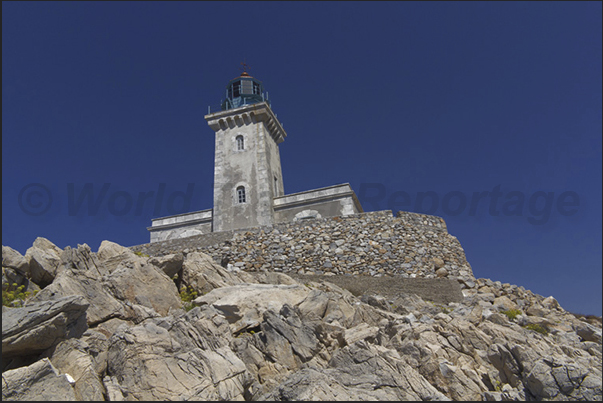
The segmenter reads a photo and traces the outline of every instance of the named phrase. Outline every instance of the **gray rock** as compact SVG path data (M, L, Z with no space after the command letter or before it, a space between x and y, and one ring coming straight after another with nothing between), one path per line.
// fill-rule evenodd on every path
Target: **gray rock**
M131 306L136 305L140 305L152 310L162 316L167 315L170 309L178 309L182 307L182 302L178 291L175 284L164 272L149 264L141 263L137 261L130 265L121 264L109 275L104 278L103 285L111 293L113 297L121 301L127 302ZM154 316L153 312L147 314L143 308L137 311L133 310L127 314L137 321L150 316Z
M431 385L417 372L412 368L404 363L396 351L373 345L361 341L343 348L330 360L326 369L305 368L294 373L286 379L271 392L261 396L256 400L450 400Z
M194 300L199 305L185 313L174 283L162 267L175 258L148 258L106 241L95 254L85 245L64 249L54 281L25 304L26 308L36 303L56 304L62 296L81 294L89 304L87 319L94 318L93 328L76 333L74 324L46 345L33 335L56 333L54 329L68 318L21 324L21 334L11 333L11 347L29 339L37 343L35 349L3 357L4 369L27 365L47 356L59 372L69 374L75 398L123 400L309 400L313 399L392 400L524 400L528 399L601 400L601 325L596 319L580 320L563 310L552 298L544 298L526 289L486 279L474 279L469 266L448 250L444 267L451 279L436 278L432 239L442 234L433 232L400 235L388 223L377 238L361 227L342 245L347 251L362 250L332 260L331 278L315 279L293 275L290 271L312 273L321 268L330 245L340 239L320 227L322 221L316 219L304 242L298 242L285 226L276 240L263 231L248 231L228 235L231 242L209 247L191 239L185 244L192 252L185 257L178 281L204 295ZM392 271L404 276L414 275L427 291L415 295L400 287L389 277ZM444 292L449 283L458 289L460 296L451 303L426 297ZM174 255L178 242L150 246L153 256ZM239 270L228 271L213 261L226 255L243 264ZM526 313L513 322L499 312L516 306ZM399 247L413 264L405 268L395 258ZM3 308L3 334L6 323L11 323L12 308ZM521 326L544 325L549 331L546 335ZM473 282L461 295L458 282ZM263 255L253 246L259 244L272 255ZM332 221L343 228L355 220ZM334 275L354 269L358 276ZM373 280L378 280L389 287L373 287ZM383 276L377 279L367 276L370 272ZM400 237L409 242L396 245ZM422 246L425 256L416 252Z
M351 345L358 341L363 340L374 341L379 333L379 328L375 326L370 326L366 323L362 323L358 325L349 329L345 329L344 338L347 345Z
M51 283L54 279L61 262L61 258L62 250L45 238L37 237L33 244L26 252L25 257L28 261L31 280L42 288Z
M176 253L160 257L153 257L149 259L149 263L157 267L164 272L167 276L171 278L177 274L182 268L184 260L184 257L182 253Z
M28 260L17 251L8 246L2 245L2 267L10 268L15 270L22 275L26 275L30 272Z
M201 312L197 307L196 312L190 311L187 320L178 322L177 330L169 330L163 327L162 318L150 319L136 326L130 327L121 326L110 339L108 372L113 375L109 383L105 378L105 385L111 385L111 393L119 397L120 393L128 399L141 400L243 400L243 395L251 380L250 376L244 364L225 343L214 344L210 340L220 334L211 318L198 316ZM186 341L180 338L186 333L198 333L202 336L199 340L203 347L190 340ZM203 334L208 332L216 335L206 339ZM222 337L227 336L222 330Z
M98 250L96 254L100 261L105 261L111 258L118 256L123 255L124 257L129 255L130 253L135 254L128 248L122 246L114 242L106 240L103 240L100 245Z
M448 276L448 271L444 268L438 268L440 269L436 270L436 276L439 278L444 278Z
M200 294L207 293L216 288L234 285L242 282L237 276L215 263L209 255L198 252L192 252L187 255L183 265L183 285L191 287Z
M487 350L487 357L490 362L499 372L500 381L505 384L509 384L513 387L517 387L521 381L521 372L518 364L512 354L504 345L498 344L494 344Z
M284 304L277 315L273 310L268 310L263 313L263 320L261 328L265 335L275 332L284 337L291 346L293 353L297 355L302 362L308 362L320 349L317 338L314 333L314 329L303 323L298 315L290 305ZM278 359L279 354L274 354L274 358Z
M112 273L119 265L131 266L138 264L145 264L150 258L138 255L128 248L122 246L111 241L103 240L96 254L99 264L102 265L102 275L106 275Z
M82 296L70 296L55 300L28 304L21 308L10 308L2 311L2 353L3 359L8 357L37 354L67 338L81 336L87 328L86 319L86 311L89 305Z
M45 358L29 366L6 371L2 373L2 400L30 401L33 400L56 401L77 401L74 390L66 375L60 375L56 368L54 368L50 361Z
M89 346L83 339L79 339L71 338L58 344L52 353L50 359L52 363L61 373L68 374L74 379L74 390L76 399L82 401L97 401L104 400L104 388L98 373L95 359L86 351Z
M285 303L294 306L304 300L309 293L309 289L300 285L252 284L243 284L226 287L218 288L194 300L194 305L211 305L222 313L231 324L233 333L237 333L247 328L258 326L262 319L263 313L269 309L279 312Z
M327 307L329 300L329 295L321 290L316 289L312 289L304 299L298 305L298 309L303 319L314 320L322 319L326 312Z
M601 329L594 326L584 322L580 321L573 326L578 336L582 338L585 341L597 342L598 344L602 344L602 333Z
M526 386L533 395L537 398L551 399L555 397L559 394L559 388L551 372L551 366L543 360L539 360L529 373L526 376Z
M49 301L75 295L82 295L90 306L87 313L87 321L90 327L114 317L127 317L126 310L123 304L114 297L104 285L102 276L108 273L102 264L100 264L90 251L89 246L85 245L76 249L66 248L62 255L62 266L55 280L31 299L31 302Z
M123 395L123 393L119 384L115 377L105 376L103 379L103 384L105 388L108 401L124 401L126 400Z

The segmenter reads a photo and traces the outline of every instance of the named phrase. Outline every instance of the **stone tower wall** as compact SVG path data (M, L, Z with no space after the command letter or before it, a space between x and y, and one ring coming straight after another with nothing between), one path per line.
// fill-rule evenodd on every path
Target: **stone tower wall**
M235 229L269 225L274 223L273 200L275 196L284 194L283 182L278 144L286 135L267 104L259 103L205 116L215 133L214 185L213 216L213 231L225 231ZM245 202L239 204L235 190L241 186L245 188ZM243 138L244 149L238 150L237 137Z

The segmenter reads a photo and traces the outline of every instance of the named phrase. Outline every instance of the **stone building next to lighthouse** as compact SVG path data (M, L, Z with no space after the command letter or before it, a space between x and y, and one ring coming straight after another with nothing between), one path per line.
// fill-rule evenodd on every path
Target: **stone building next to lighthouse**
M279 144L286 140L287 134L272 109L261 82L244 71L241 75L230 81L226 87L226 99L222 102L220 111L204 116L209 126L215 133L213 208L199 211L152 219L150 242L155 242L209 233L272 225L278 223L307 219L350 215L364 212L359 201L348 183L336 185L285 195L279 148Z

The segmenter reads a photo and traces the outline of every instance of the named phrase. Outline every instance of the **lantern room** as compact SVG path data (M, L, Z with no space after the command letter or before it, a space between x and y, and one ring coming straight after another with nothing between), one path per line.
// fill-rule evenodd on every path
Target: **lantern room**
M221 107L222 111L228 110L246 105L254 104L260 102L266 102L270 105L267 95L264 91L262 83L244 71L240 76L230 81L226 87L226 99L222 102Z

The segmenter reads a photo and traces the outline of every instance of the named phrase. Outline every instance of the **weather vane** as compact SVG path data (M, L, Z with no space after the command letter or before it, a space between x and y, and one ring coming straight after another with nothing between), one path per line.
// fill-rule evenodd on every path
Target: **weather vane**
M244 58L244 61L241 63L240 63L242 66L243 73L247 73L247 71L250 67L246 62Z

